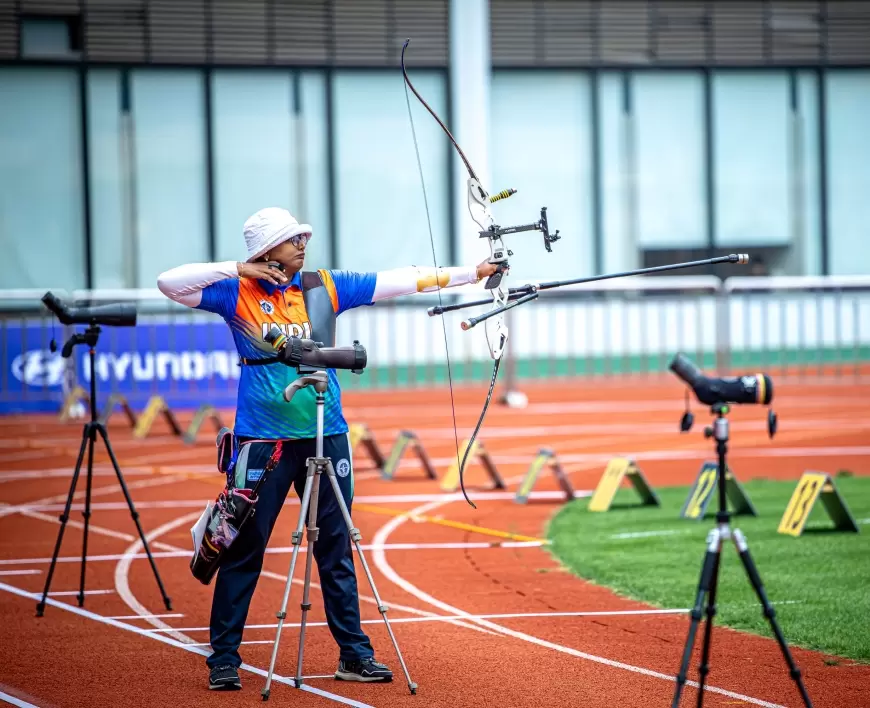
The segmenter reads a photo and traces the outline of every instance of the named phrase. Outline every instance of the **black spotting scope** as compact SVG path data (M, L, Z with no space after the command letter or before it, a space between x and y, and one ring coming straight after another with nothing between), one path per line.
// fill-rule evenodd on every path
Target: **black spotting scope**
M340 369L349 370L353 373L361 374L367 363L367 351L356 339L352 346L334 347L323 347L313 340L296 337L287 337L277 325L273 324L264 339L276 350L281 361L289 366L298 367L302 366L317 369Z
M719 378L706 377L686 356L679 352L669 366L670 370L691 387L699 401L704 404L713 405L717 403L752 404L767 405L773 400L773 384L769 376L760 373L748 375Z
M65 325L80 324L114 326L123 327L136 325L137 317L136 306L132 303L115 303L93 306L68 306L48 291L41 299L48 309L56 315L61 323Z

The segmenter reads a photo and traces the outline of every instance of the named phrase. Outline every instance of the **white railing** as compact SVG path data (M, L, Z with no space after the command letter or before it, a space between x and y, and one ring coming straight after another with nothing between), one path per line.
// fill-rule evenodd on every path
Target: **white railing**
M802 376L862 377L870 360L870 276L831 277L733 278L676 276L614 279L542 292L536 301L509 311L510 340L505 365L506 386L522 388L526 379L630 374L643 376L662 373L678 349L695 359L703 368L723 374L759 367ZM204 402L226 407L234 404L239 370L234 346L227 326L219 317L172 303L156 289L51 292L69 302L136 302L139 315L135 328L102 327L95 366L101 400L112 393L123 393L134 406L143 405L151 395L161 395L177 407L194 407ZM439 385L446 382L445 328L454 383L487 383L491 369L483 325L464 333L459 325L469 310L429 318L425 308L437 303L437 297L417 295L350 310L338 319L339 344L357 339L367 348L369 365L363 376L341 376L344 388ZM72 385L88 386L87 351L78 346L69 360L60 358L61 345L76 328L61 326L40 302L45 290L0 290L0 412L57 410ZM479 285L443 292L445 302L482 297ZM50 352L51 337L57 341L58 352Z

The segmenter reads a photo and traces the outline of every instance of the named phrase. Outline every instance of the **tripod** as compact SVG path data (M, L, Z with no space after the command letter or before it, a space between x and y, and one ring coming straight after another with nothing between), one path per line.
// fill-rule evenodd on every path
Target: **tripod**
M48 593L69 515L75 490L79 477L86 446L88 451L85 509L83 513L84 525L80 587L77 597L79 608L84 605L84 590L91 497L94 448L98 432L102 438L120 484L161 592L167 610L171 610L171 599L167 596L139 520L139 515L134 506L108 438L106 427L97 419L96 406L96 374L94 364L96 347L101 329L98 325L92 324L82 333L76 333L65 343L62 352L64 358L69 357L74 346L78 344L87 344L89 348L90 380L89 406L90 410L90 421L84 425L80 449L64 510L60 518L61 524L48 573L41 601L37 605L37 617L43 616Z
M284 390L284 397L288 402L296 392L308 386L314 386L316 394L316 455L307 459L307 473L298 522L292 537L293 548L290 568L285 585L281 608L277 614L278 625L265 687L261 690L264 702L270 697L270 688L288 601L307 513L307 552L302 600L301 604L302 616L300 627L296 673L294 683L298 689L303 683L302 668L307 615L311 607L310 598L310 584L313 559L313 546L318 540L317 518L320 478L325 473L329 480L365 572L370 586L405 675L411 694L416 694L417 686L411 679L386 614L387 608L380 598L370 571L360 546L361 534L354 526L336 479L332 461L323 455L324 406L328 381L327 372L299 365L296 370L303 375Z
M706 610L707 620L704 633L697 703L699 708L703 705L705 679L709 670L709 658L713 618L716 613L715 605L722 545L725 540L733 540L748 577L763 607L763 614L768 619L790 671L790 675L797 685L807 708L811 708L812 704L801 678L801 672L794 662L781 630L776 621L774 608L769 603L760 575L750 554L748 544L742 532L736 528L732 531L730 527L730 513L727 509L725 476L727 447L729 436L729 424L726 415L729 411L729 405L717 402L710 409L716 416L713 427L705 428L705 437L715 437L718 460L718 475L719 509L716 515L716 527L710 531L707 537L707 548L702 567L695 604L690 613L691 622L679 672L672 708L678 707L687 672L696 634L706 599Z

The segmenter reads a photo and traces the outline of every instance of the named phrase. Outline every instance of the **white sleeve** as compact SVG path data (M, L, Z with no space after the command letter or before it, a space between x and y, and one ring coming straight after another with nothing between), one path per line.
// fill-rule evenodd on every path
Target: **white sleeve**
M372 298L372 302L395 297L417 293L437 292L439 283L442 289L477 283L477 266L465 267L458 267L438 268L438 279L434 267L428 267L410 266L401 268L377 272L375 289Z
M157 284L160 291L169 298L181 304L191 307L195 307L200 304L204 288L215 282L229 278L239 278L236 260L226 262L186 264L161 273L158 277Z

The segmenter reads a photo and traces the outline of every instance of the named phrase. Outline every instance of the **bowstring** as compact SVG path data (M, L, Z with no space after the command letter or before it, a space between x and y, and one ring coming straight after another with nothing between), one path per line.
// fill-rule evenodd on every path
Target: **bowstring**
M440 307L444 307L441 292L442 288L438 276L438 265L427 195L423 170L409 96L407 80L403 80L407 107L423 194L425 210L435 271L435 283ZM442 314L441 318L444 338L448 377L456 452L456 459L458 466L460 462L458 436L450 359L445 318Z

